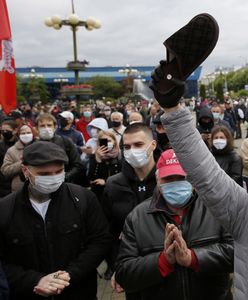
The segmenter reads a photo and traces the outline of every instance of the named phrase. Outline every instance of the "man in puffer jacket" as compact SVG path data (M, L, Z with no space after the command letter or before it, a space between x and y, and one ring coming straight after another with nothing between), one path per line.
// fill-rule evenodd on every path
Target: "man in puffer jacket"
M233 243L231 237L214 218L198 197L192 186L186 179L186 175L179 163L173 150L171 149L162 153L157 165L157 190L152 197L138 206L130 213L125 222L119 254L117 261L116 280L127 292L140 292L142 300L156 299L177 300L185 299L196 300L228 300L232 299L230 275L233 269Z

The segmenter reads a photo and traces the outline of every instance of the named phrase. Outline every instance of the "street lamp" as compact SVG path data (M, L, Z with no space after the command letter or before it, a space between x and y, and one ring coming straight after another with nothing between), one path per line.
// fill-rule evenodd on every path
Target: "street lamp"
M45 25L49 27L51 27L57 30L61 29L63 25L64 26L68 26L71 28L73 35L73 46L74 60L68 63L67 65L67 69L71 71L74 71L75 77L75 85L79 85L80 81L79 80L79 71L83 71L85 69L85 65L89 62L84 61L80 61L78 60L77 49L77 45L76 32L79 28L81 26L85 27L85 29L90 31L94 29L98 29L101 28L101 22L91 17L89 17L85 20L81 20L77 14L75 13L74 2L75 1L71 0L72 8L72 14L67 17L69 18L65 19L61 19L60 16L56 15L53 16L45 19Z

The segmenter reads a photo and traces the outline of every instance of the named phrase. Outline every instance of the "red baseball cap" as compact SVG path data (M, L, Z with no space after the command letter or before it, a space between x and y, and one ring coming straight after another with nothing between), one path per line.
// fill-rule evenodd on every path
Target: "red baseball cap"
M157 168L159 177L162 178L174 175L178 175L186 177L186 174L182 168L179 162L173 149L169 149L169 150L164 151L161 155L158 161L156 166Z

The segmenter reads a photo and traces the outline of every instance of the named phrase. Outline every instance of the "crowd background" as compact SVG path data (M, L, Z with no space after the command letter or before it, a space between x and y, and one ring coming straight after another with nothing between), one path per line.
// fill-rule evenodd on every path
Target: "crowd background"
M87 188L94 192L101 205L109 223L113 240L111 250L105 259L108 266L103 276L106 280L110 280L115 270L115 263L119 248L121 231L126 217L131 210L146 199L152 196L156 186L155 173L155 166L160 156L165 150L170 149L170 144L165 129L159 119L163 112L158 103L138 102L116 103L97 101L93 104L86 104L78 105L75 100L61 101L56 100L52 105L39 103L32 106L27 102L21 104L7 115L0 109L1 136L0 141L0 197L3 197L21 188L25 182L21 169L23 149L38 140L50 141L62 147L68 156L69 162L66 168L65 181L77 184ZM188 107L195 118L197 127L203 139L222 169L239 184L247 189L248 184L248 99L228 99L221 103L213 99L195 100L182 100L182 104ZM152 155L142 166L136 165L124 155L123 133L126 132L134 135L137 130L141 136L144 132L143 140L148 150L151 145L145 127L152 129L153 139L158 143L151 150ZM239 150L234 148L234 139L243 139ZM247 128L246 136L242 136L241 126Z

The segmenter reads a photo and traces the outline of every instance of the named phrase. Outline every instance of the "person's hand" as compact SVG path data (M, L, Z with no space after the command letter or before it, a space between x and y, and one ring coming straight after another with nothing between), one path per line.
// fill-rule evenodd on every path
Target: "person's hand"
M124 292L124 289L116 282L115 277L115 272L112 276L111 281L111 285L112 289L118 293L120 293Z
M105 184L105 180L103 179L99 179L101 178L97 179L93 181L91 181L91 184L104 186Z
M98 147L95 153L96 157L96 159L98 162L102 162L101 161L105 154L106 155L108 152L108 147L104 146L99 146L101 147Z
M185 87L185 83L177 78L173 78L174 74L178 74L170 65L171 71L169 71L168 64L165 60L162 60L158 66L154 70L151 75L151 80L148 86L153 90L154 96L159 103L163 108L171 108L177 106L180 100L184 93ZM170 74L173 73L173 76Z
M189 267L191 263L192 259L191 250L188 248L186 243L182 236L182 235L181 231L176 228L176 229L173 230L174 236L174 242L173 242L175 249L175 254L176 262L180 265L185 267Z
M90 155L95 153L94 152L94 151L92 147L88 146L85 146L81 147L82 154L83 153Z
M173 224L167 223L165 230L165 234L164 249L163 251L165 256L166 256L167 260L171 265L174 264L175 264L176 260L175 254L174 243L174 230L177 229L175 225Z
M69 286L70 276L68 275L70 274L65 271L57 271L57 272L49 274L41 278L36 286L34 287L33 292L39 295L46 297L59 294L63 291L65 287Z

